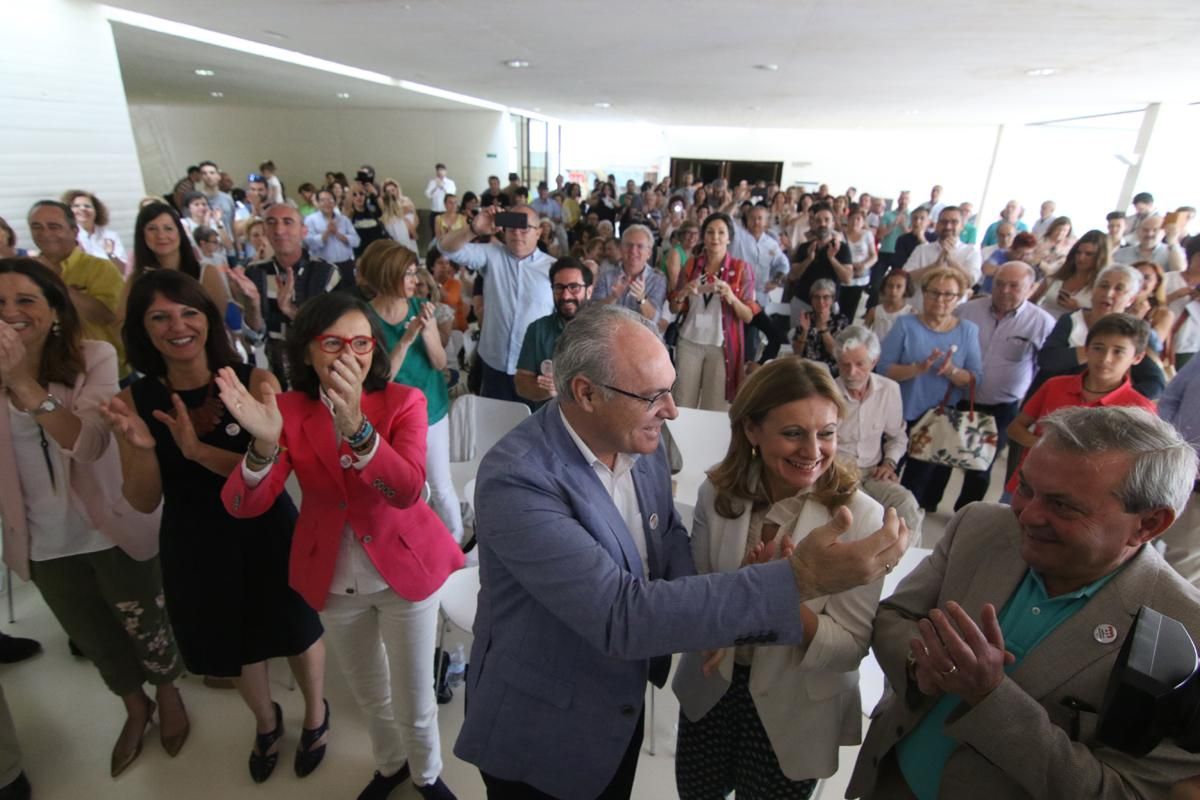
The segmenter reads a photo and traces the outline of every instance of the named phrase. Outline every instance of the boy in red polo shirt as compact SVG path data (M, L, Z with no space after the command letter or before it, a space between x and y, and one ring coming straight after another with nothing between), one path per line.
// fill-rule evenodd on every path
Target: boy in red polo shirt
M1068 406L1136 406L1157 414L1156 405L1134 389L1129 378L1129 370L1144 357L1150 330L1146 321L1124 313L1106 315L1089 328L1086 339L1087 367L1082 373L1055 377L1046 381L1027 402L1007 430L1010 440L1027 449L1036 444L1041 434L1037 421L1056 410ZM1016 491L1020 467L1004 486L1009 496Z

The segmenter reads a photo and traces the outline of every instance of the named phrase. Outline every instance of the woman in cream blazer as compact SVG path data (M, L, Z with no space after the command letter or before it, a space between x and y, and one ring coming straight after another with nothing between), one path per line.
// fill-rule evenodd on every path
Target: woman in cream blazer
M882 579L850 591L809 600L802 611L806 640L799 646L753 646L753 642L716 652L684 654L672 686L682 706L676 772L680 798L717 797L736 789L738 796L808 798L818 780L836 773L839 747L862 741L857 667L868 651L873 620L882 589ZM842 527L844 542L868 536L883 524L883 508L859 489L854 467L836 462L836 430L844 412L842 397L827 370L811 361L778 359L755 372L739 392L730 412L732 431L729 453L700 489L690 544L698 573L736 570L744 565L787 553L816 527L827 525Z

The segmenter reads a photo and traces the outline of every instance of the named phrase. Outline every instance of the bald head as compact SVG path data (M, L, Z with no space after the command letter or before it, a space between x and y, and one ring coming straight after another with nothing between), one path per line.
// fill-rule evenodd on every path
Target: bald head
M1031 266L1022 261L1010 261L1000 266L993 278L992 301L993 309L1000 314L1006 314L1013 311L1026 301L1033 290L1036 274Z

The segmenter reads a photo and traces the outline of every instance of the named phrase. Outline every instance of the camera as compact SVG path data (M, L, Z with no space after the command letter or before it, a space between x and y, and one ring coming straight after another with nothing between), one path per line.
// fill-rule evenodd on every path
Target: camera
M1180 747L1192 753L1200 752L1200 659L1194 642L1183 624L1143 605L1124 643L1110 676L1100 714L1097 736L1103 744L1136 756L1146 755L1165 738L1170 738Z
M366 184L374 182L374 174L366 169L361 169L356 173L355 180L358 182Z

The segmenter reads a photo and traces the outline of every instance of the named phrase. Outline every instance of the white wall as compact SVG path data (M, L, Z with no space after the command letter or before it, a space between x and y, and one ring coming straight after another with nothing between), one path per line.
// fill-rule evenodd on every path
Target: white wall
M976 201L981 193L995 134L995 128L973 128L949 130L900 129L892 130L807 130L635 125L563 126L563 165L565 169L611 172L614 168L656 170L667 175L672 157L710 159L783 161L782 185L787 186L799 182L826 182L838 193L853 184L858 190L894 198L901 189L910 189L915 199L924 200L934 182L945 186L944 197L952 202Z
M94 4L77 0L39 0L32 2L6 4L4 46L0 48L0 171L0 213L17 231L20 246L33 247L24 221L29 206L38 199L57 198L68 188L86 188L101 198L110 210L113 225L127 242L143 186L111 29Z
M320 186L326 171L344 171L350 179L363 162L376 168L377 179L395 178L419 208L429 207L423 191L438 162L445 163L460 192L483 190L488 174L505 174L512 126L506 113L482 110L430 111L359 109L332 111L320 109L227 107L131 104L129 110L147 183L155 193L167 193L189 165L208 159L215 161L240 184L268 158L274 161L290 197L305 180Z

